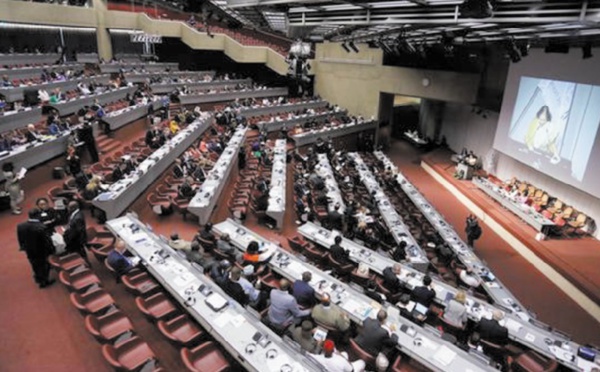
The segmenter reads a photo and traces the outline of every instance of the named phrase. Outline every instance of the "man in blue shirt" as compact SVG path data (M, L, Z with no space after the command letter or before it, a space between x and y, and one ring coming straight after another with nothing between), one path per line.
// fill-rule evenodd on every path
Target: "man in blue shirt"
M307 308L311 308L315 303L315 292L313 288L309 284L312 279L312 274L308 271L303 273L301 280L296 280L293 285L292 291L293 295L297 302L300 307Z
M108 254L107 259L108 264L112 267L119 276L124 274L131 270L134 266L132 262L129 258L124 255L126 248L124 241L118 240L115 244L114 249Z

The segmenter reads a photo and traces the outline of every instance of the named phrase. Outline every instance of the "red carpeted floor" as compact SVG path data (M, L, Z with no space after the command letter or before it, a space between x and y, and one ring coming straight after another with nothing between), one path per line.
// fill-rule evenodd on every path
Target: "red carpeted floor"
M58 283L48 289L40 290L33 282L28 262L18 248L15 231L16 224L26 219L25 215L15 216L6 211L0 213L0 231L4 237L4 254L0 264L2 274L0 318L3 333L0 339L0 371L62 371L66 370L109 371L109 367L102 357L99 344L85 330L84 319L70 303L66 289ZM539 314L540 319L570 333L580 342L600 342L600 326L594 320L516 253L491 231L486 230L478 245L478 251L502 280L525 305L530 307ZM185 370L180 360L178 350L164 339L155 326L142 317L134 303L134 297L125 291L90 255L94 270L100 277L106 290L111 293L119 306L133 322L136 332L150 344L166 371ZM402 142L396 142L390 152L390 156L433 204L461 231L467 210L419 167L420 153ZM183 238L190 239L199 227L192 221L184 222L179 215L160 217L154 215L146 203L144 193L131 207L143 221L150 223L160 233L169 234L177 230ZM51 179L51 169L63 160L55 160L30 171L23 184L27 198L23 205L25 211L32 207L37 197L44 196L51 187L63 182ZM293 208L288 208L283 231L273 231L258 225L251 215L245 223L250 227L287 247L286 236L294 234L296 229ZM145 120L140 120L117 132L115 136L124 145L143 134ZM217 222L229 217L224 198L211 220ZM232 192L235 174L223 192L225 199ZM288 180L288 197L292 192L292 176ZM88 218L88 225L94 225L93 219Z

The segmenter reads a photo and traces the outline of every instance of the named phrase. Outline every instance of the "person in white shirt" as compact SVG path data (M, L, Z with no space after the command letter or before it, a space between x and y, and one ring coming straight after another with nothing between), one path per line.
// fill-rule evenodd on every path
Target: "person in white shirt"
M348 359L348 354L345 352L339 352L335 349L335 345L333 341L328 339L323 344L323 354L311 354L312 357L323 367L330 372L360 372L364 371L366 365L363 360L357 360L351 363Z
M477 287L481 284L481 280L469 270L467 269L461 269L460 274L459 272L459 277L461 281L470 287L475 288Z

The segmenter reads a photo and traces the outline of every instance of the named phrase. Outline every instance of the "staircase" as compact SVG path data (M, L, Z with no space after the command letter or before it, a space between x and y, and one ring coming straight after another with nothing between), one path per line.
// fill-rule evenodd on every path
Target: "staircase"
M105 134L98 134L96 138L97 147L100 154L105 155L121 147L121 142L109 137Z

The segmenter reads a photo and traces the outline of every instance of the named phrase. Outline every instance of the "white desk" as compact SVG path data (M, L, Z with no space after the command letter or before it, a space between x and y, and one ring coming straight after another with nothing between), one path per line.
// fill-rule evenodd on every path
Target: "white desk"
M335 138L358 132L375 129L378 127L378 122L374 121L367 121L369 122L341 124L334 127L330 127L314 130L316 129L311 130L292 136L292 137L295 142L297 147L305 146L314 142L319 138Z
M511 312L506 317L511 320L512 328L507 326L511 338L547 356L556 358L560 363L574 369L581 358L576 357L575 361L567 361L564 350L554 348L554 346L546 344L549 340L563 343L567 341L565 337L559 334L549 332L529 322L530 317L525 308L511 292L496 278L492 280L483 280L483 287L493 300L503 307L502 311ZM397 181L406 194L420 210L456 254L459 260L481 277L486 273L491 271L460 238L456 232L443 217L403 175L383 153L375 151L375 156L395 172ZM573 342L569 342L571 349L575 350L575 357L578 345Z
M22 109L18 111L12 111L0 113L0 132L4 132L16 129L23 128L30 123L36 123L42 119L42 108L38 106L39 107L29 107Z
M145 104L141 103L118 110L107 113L102 119L103 122L108 124L111 130L117 129L147 115L149 106L152 105L153 109L156 110L162 107L162 101L160 97L154 97L152 100Z
M154 94L161 94L170 93L176 89L184 88L184 85L188 89L192 91L207 89L227 87L233 87L239 84L251 84L253 80L249 79L221 80L216 80L205 82L206 81L184 82L173 82L153 83L150 85Z
M407 243L406 251L408 260L412 266L421 271L426 271L429 264L427 257L414 238L391 202L379 184L358 153L349 153L348 155L355 163L356 170L358 171L361 180L371 195L375 194L374 197L377 201L377 206L381 216L397 244L403 241Z
M159 77L167 77L172 78L176 77L197 79L201 79L207 75L214 77L216 71L191 71L151 72L140 72L134 71L132 72L126 72L124 75L127 81L133 83L144 83L151 79Z
M110 77L109 75L99 75L97 76L83 77L71 79L63 81L46 82L34 85L21 85L17 87L0 87L0 95L4 95L6 102L24 101L24 90L38 90L42 89L49 92L56 88L61 88L61 90L66 91L75 89L80 82L87 83L94 82L100 84L108 84Z
M66 153L68 138L71 131L67 131L58 136L44 136L48 139L43 142L35 142L20 146L15 146L11 152L5 156L0 157L0 166L8 162L12 162L16 170L22 168L29 169ZM0 174L0 181L6 180L2 171ZM76 130L75 127L71 130Z
M288 346L285 342L248 311L232 299L194 265L190 263L173 250L150 229L133 216L127 215L120 218L108 221L106 225L112 232L126 243L129 251L141 259L142 263L154 277L188 313L192 317L239 363L247 370L259 372L274 372L285 371L296 372L321 371L320 366ZM218 298L226 302L225 307L215 312L206 302L207 298ZM252 337L258 332L267 337L270 343L264 347L256 344ZM275 355L272 359L268 357L267 353Z
M270 185L268 205L266 212L267 215L275 219L277 228L281 229L283 225L284 215L285 215L287 179L286 177L287 165L286 161L287 155L287 143L285 139L278 139L275 143L271 178Z
M476 186L507 209L519 217L535 229L547 235L555 225L555 223L545 217L540 213L536 211L531 207L510 198L503 189L484 178L476 177L472 181Z
M81 63L85 63L96 64L99 62L99 55L96 53L76 53L76 60Z
M58 110L61 116L64 116L75 113L85 106L92 106L97 98L100 104L105 104L124 99L128 93L132 95L138 88L133 86L131 87L119 87L121 88L107 90L100 93L96 93L88 95L84 95L68 100L59 102L55 104L48 104Z
M11 80L18 79L39 78L45 69L49 74L54 71L69 70L73 70L80 71L84 69L84 64L80 63L66 63L68 64L55 65L51 65L31 67L13 68L6 69L4 68L0 68L0 76L6 75Z
M322 108L327 106L327 101L320 100L311 100L299 102L282 104L277 104L266 106L260 104L252 106L243 106L235 110L239 110L241 114L247 117L257 116L287 112L293 112L300 111L305 109L314 108L312 109Z
M274 97L288 94L288 88L269 88L265 89L244 89L235 91L219 93L207 93L205 94L197 93L185 95L180 95L179 98L181 104L185 105L203 103L232 101L239 98L239 99L265 97Z
M128 71L135 69L143 69L149 72L165 71L168 69L171 71L178 70L178 63L156 63L134 62L127 62L123 63L105 63L99 64L100 71L103 73L119 73L121 70Z
M344 213L345 209L345 204L342 195L335 177L335 175L328 158L326 154L317 154L318 160L318 167L315 171L324 181L325 185L326 195L329 201L328 204L328 210L333 211L336 205L340 205L339 213Z
M211 125L212 119L212 115L206 113L201 117L180 131L171 139L161 147L153 152L150 156L140 163L136 169L127 177L112 184L107 191L97 196L92 202L97 207L105 212L109 220L118 216L130 206L161 174L165 172L172 163Z
M346 114L346 111L341 111L335 112L334 110L330 110L325 112L312 115L306 114L302 114L290 119L269 121L262 121L256 124L261 131L265 130L268 132L272 132L276 131L281 130L285 127L288 131L292 129L298 124L303 124L307 122L312 120L319 121L327 119L331 117L338 118Z
M60 57L60 54L56 53L0 53L0 66L25 65L38 64L36 65L43 64L50 65L58 61Z
M247 127L240 127L235 132L221 155L192 199L188 206L188 210L193 214L199 217L199 222L202 226L209 221L210 217L220 198L220 195L234 166L237 162L237 156L240 146L244 143Z
M271 269L292 282L301 278L303 272L308 271L312 273L311 285L319 295L327 291L331 296L332 302L338 306L355 322L360 324L369 317L375 318L380 305L356 290L303 261L252 231L230 219L214 225L213 229L219 234L228 233L234 246L243 251L251 240L273 246L276 250L272 258L269 262ZM398 337L398 346L402 351L432 370L439 371L493 371L491 367L484 364L478 359L404 318L388 312L388 324L396 327L395 333ZM439 357L444 353L448 353L452 356L445 360Z

